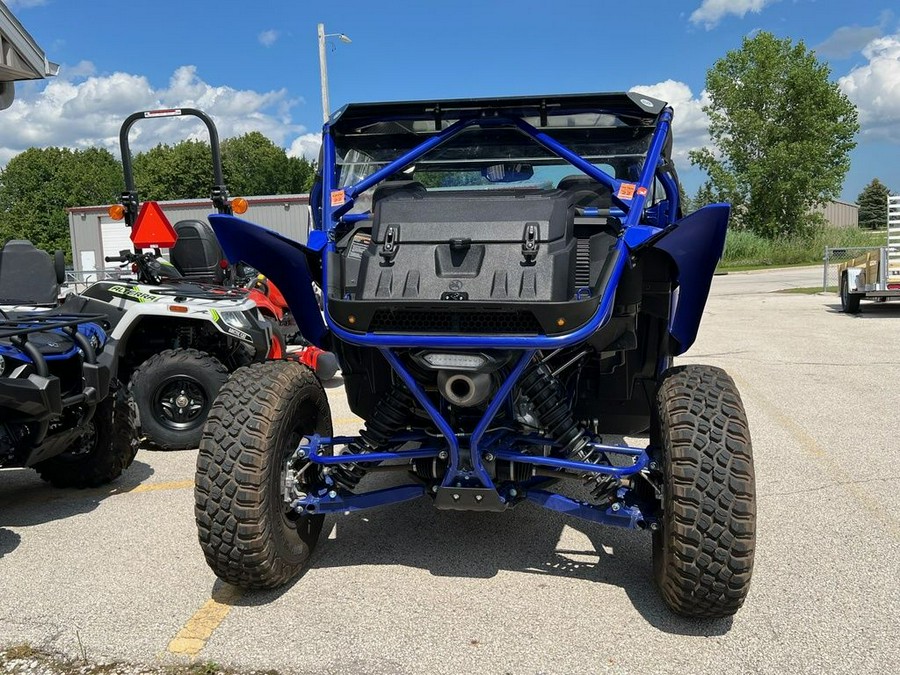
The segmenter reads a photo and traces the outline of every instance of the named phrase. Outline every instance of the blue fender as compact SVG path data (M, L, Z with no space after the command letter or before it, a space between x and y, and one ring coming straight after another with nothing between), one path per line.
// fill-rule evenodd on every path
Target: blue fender
M211 214L208 218L227 258L233 264L243 262L257 269L276 285L284 297L304 337L317 347L327 349L328 335L312 286L312 275L309 267L308 256L321 256L321 251L294 241L276 232L233 216L224 214ZM324 244L324 240L315 239L319 243Z
M709 205L681 219L673 229L655 242L652 247L668 253L676 265L676 280L678 287L677 299L671 319L669 332L678 345L674 355L683 354L695 341L700 322L708 297L714 272L724 250L726 232L731 208L729 204L720 203Z

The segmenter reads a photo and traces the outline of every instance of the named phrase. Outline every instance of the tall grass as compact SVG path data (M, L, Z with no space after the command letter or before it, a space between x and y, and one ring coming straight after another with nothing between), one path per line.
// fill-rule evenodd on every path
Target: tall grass
M729 230L726 239L725 253L720 267L768 266L791 265L822 262L825 247L874 247L886 245L886 237L884 232L875 232L853 228L839 228L825 227L817 230L809 236L784 238L769 240L745 230Z

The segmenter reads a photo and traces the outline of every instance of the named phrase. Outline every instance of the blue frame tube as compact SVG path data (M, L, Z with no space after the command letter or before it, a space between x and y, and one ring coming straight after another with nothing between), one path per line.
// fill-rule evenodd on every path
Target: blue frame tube
M528 350L523 353L516 365L494 396L491 402L472 434L469 445L473 470L486 487L494 485L483 466L480 448L481 442L485 433L502 405L506 402L513 388L534 356L536 350ZM449 480L449 471L443 484L447 485Z
M451 463L448 469L449 474L451 470L454 474L458 472L460 451L457 437L453 430L412 375L407 371L394 353L386 348L381 348L381 352L392 368L403 381L438 428L447 441Z
M291 503L291 508L296 512L302 514L315 514L338 513L362 510L409 501L425 495L425 487L415 484L411 484L373 491L357 495L338 492L332 497L329 490L324 490L319 494L311 494L303 499L298 499Z
M630 529L643 529L650 519L643 514L638 506L619 504L619 510L613 510L612 506L604 509L554 493L540 490L529 490L526 495L526 499L546 508L572 516L603 524Z
M638 455L633 466L619 467L608 465L599 465L564 459L560 458L526 455L511 450L498 450L493 452L495 458L540 466L603 474L619 477L632 475L639 472L646 467L649 462L649 458L645 451Z
M612 177L548 135L519 118L500 117L489 119L476 118L460 120L402 155L357 183L343 188L345 200L340 204L331 204L331 196L337 166L333 139L329 124L323 128L323 188L321 197L326 217L323 224L327 231L331 232L340 216L352 208L354 197L401 170L442 143L472 126L513 126L543 147L571 164L586 174L610 188L613 201L628 214L629 224L636 224L639 220L646 194L636 194L632 200L623 200L616 195L624 181ZM668 107L660 115L643 167L638 187L649 189L655 174L668 132L672 114Z
M653 135L650 146L643 165L635 193L631 203L631 210L627 213L624 225L627 227L639 224L641 214L653 181L656 175L663 149L667 139L672 118L672 110L666 107L660 115L658 123Z

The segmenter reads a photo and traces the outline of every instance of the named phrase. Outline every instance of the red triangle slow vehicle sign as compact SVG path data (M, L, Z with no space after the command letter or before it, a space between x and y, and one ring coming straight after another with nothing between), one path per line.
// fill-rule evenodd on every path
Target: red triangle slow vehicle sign
M130 237L134 245L139 248L171 248L177 240L177 234L159 205L153 201L148 201L143 203L132 230Z

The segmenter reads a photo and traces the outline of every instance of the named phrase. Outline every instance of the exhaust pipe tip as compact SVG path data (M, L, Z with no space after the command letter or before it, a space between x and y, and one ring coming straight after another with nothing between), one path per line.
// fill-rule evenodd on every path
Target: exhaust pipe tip
M438 374L438 387L441 394L449 403L461 407L472 407L484 402L491 393L492 383L490 373L466 373L441 370Z

